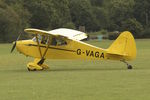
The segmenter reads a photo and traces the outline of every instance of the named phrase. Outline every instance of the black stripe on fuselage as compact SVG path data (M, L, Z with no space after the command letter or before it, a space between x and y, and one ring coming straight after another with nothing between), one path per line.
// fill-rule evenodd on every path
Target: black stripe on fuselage
M51 47L49 47L48 48L52 49L61 50L65 51L76 52L75 50L71 50L59 48ZM26 44L26 46L37 46L39 45L31 44ZM41 46L40 44L40 47L47 48L47 47L47 46Z

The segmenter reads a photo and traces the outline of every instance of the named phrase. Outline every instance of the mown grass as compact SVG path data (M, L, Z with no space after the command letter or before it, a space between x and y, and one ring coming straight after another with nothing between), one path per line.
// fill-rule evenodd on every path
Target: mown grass
M49 60L45 62L50 66L50 69L46 71L28 72L26 68L26 64L34 59L28 58L20 54L15 51L14 53L10 54L11 44L0 44L0 100L143 100L150 100L150 59L150 40L146 40L136 40L138 53L136 61L130 62L134 68L133 70L127 70L126 65L120 62L114 61L80 61L74 60L76 61L68 60ZM87 43L93 44L97 46L106 48L113 42L107 40L105 41L90 41Z

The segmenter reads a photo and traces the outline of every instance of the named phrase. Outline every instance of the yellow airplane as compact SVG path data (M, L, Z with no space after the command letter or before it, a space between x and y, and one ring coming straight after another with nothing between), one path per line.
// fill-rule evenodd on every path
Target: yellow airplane
M43 62L47 59L79 59L98 60L117 60L125 63L126 64L128 69L132 69L132 66L127 63L126 61L132 60L136 58L136 46L134 38L130 32L126 31L121 33L118 38L114 41L108 49L103 49L86 43L80 40L86 39L88 37L85 33L75 30L63 28L57 29L51 31L47 31L36 29L29 28L24 30L25 32L30 33L35 35L36 36L32 39L28 40L19 40L20 36L21 35L19 35L12 48L11 52L13 52L14 48L16 47L19 52L27 56L33 57L35 58L33 62L29 62L27 65L28 70L30 71L34 71L39 70L48 69L48 65L47 65Z

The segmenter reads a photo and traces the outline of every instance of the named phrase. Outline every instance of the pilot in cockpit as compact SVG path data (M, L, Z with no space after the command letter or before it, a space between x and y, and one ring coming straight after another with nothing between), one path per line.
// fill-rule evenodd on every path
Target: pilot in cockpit
M47 44L48 40L48 37L43 35L41 41L42 44Z

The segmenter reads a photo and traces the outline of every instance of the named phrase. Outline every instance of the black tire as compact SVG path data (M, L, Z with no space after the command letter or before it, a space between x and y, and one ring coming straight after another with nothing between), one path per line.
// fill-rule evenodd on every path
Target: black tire
M36 71L36 69L32 69L32 70L29 68L27 68L29 72L30 71Z
M32 69L28 68L27 67L28 71L32 71L30 70Z
M132 69L132 66L130 65L129 64L127 68L129 69Z

